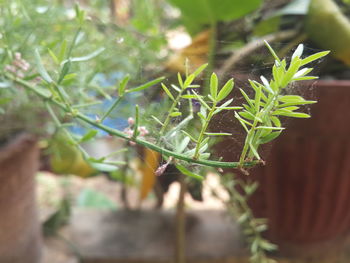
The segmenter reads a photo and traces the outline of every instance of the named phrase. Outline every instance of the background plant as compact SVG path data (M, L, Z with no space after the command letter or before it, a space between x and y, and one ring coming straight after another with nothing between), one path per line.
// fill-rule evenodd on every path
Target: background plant
M278 116L285 116L303 118L310 116L298 111L300 105L314 103L314 101L306 101L301 96L285 95L289 84L296 81L316 78L307 75L312 69L303 66L326 55L329 52L321 52L302 59L303 46L299 46L295 51L289 63L284 59L280 59L268 44L267 45L275 60L272 70L273 79L269 81L264 77L260 77L262 82L250 81L255 96L251 99L242 89L241 92L247 102L240 107L232 105L233 99L226 99L235 86L232 79L221 85L216 74L211 74L208 94L201 94L196 91L199 87L195 81L207 65L204 65L192 73L188 72L184 76L178 75L178 84L167 87L164 83L162 87L171 106L158 116L153 116L154 124L159 125L159 138L151 138L142 134L143 109L137 105L132 110L134 121L127 133L104 123L114 109L118 109L123 100L129 95L150 89L161 82L164 78L159 78L137 86L130 83L127 74L117 84L110 87L110 92L119 95L111 98L97 83L91 96L85 88L78 92L74 89L80 84L80 64L90 63L93 58L98 58L103 51L102 47L88 51L78 58L73 54L79 47L77 40L84 29L84 12L76 6L75 15L77 22L72 41L57 44L58 49L47 49L48 57L43 56L45 48L37 49L30 60L35 61L36 67L32 76L40 76L40 79L27 78L2 68L1 75L8 91L21 88L30 94L35 94L43 103L57 128L65 134L68 144L78 148L87 162L94 168L103 171L115 171L123 164L108 161L106 157L96 159L90 156L80 145L84 142L94 139L99 129L109 134L143 146L159 153L167 161L166 165L173 164L183 174L200 180L204 178L196 172L203 166L221 168L245 168L260 164L259 146L276 138L283 130ZM207 128L214 115L226 110L232 111L247 133L239 162L225 162L210 159L210 141L213 136L232 136L226 133L210 133ZM257 259L264 255L264 249L269 250L265 244L255 240L262 238L257 234L250 237L252 252ZM231 203L238 207L238 214L249 213L242 197L232 190ZM92 106L102 103L103 98L109 99L111 103L104 111L95 111L91 117ZM87 128L86 133L81 136L74 134L68 127L78 124ZM246 220L240 220L260 233L261 224L249 223L253 219L249 215ZM11 56L16 56L14 50L8 49L3 61L10 64ZM199 124L194 130L191 126L196 119ZM199 104L199 110L194 110L193 103Z

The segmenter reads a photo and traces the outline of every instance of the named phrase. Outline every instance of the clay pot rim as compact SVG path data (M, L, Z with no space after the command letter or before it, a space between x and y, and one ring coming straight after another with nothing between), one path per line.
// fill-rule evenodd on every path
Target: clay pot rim
M0 149L0 162L3 162L10 158L12 157L10 156L16 155L23 151L25 149L32 146L37 141L37 137L31 134L27 133L22 133L16 136L2 147Z
M323 79L318 79L320 80L315 80L305 81L306 84L319 87L330 87L335 88L350 87L350 80L337 80L331 79L333 80Z

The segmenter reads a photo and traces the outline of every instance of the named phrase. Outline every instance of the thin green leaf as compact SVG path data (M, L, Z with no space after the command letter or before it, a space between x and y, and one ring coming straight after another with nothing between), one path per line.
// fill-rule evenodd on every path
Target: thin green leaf
M261 98L262 90L260 86L259 86L257 90L255 92L255 111L258 112L260 111L260 106Z
M192 83L195 77L195 76L194 74L190 74L186 79L184 83L184 88L188 88Z
M66 83L64 82L74 79L77 75L77 73L69 73L71 74L66 74L62 82L62 83Z
M206 119L204 115L200 112L197 113L197 115L201 118L202 122L203 120L202 125L204 121L205 124L206 120Z
M268 92L272 94L276 94L275 93L271 87L268 81L264 76L260 76L261 81L263 82L263 86L262 87Z
M207 137L200 143L200 148L202 148L206 146L207 148L206 144L207 146L207 144L210 139L211 138Z
M176 85L172 84L171 83L171 87L176 91L180 93L181 91Z
M269 142L277 138L281 133L282 132L272 132L267 135L259 139L259 143L261 144L264 144Z
M169 115L172 117L177 117L182 115L182 113L180 112L173 112Z
M299 44L295 51L294 52L292 56L292 60L297 57L299 57L299 59L302 55L304 49L304 45L303 44Z
M272 55L275 59L276 61L280 63L281 61L273 49L265 39L264 42L267 47Z
M231 79L226 82L226 83L220 91L218 95L217 96L217 101L220 101L226 98L231 92L234 86L234 84L233 79Z
M298 79L296 78L302 77L306 75L312 71L314 69L312 68L304 68L298 71L294 74L293 79Z
M246 129L247 132L248 130L246 124L250 126L253 126L251 123L245 120L238 115L236 111L235 113L235 117L241 122L241 124L245 123L243 124L245 125L241 125Z
M112 172L118 170L118 167L114 165L104 163L100 163L92 161L89 161L89 164L95 169L99 171L108 172Z
M314 76L305 76L303 77L293 78L292 81L296 81L311 80L317 79L320 77Z
M215 133L205 132L206 135L211 136L230 136L233 134L229 133Z
M297 95L283 95L285 96L280 96L278 99L279 101L288 103L289 102L303 102L306 100L302 97Z
M91 102L78 104L73 105L72 107L76 109L89 107L92 106L102 104L102 101L95 101Z
M283 88L284 88L289 84L296 73L299 69L301 65L301 59L300 59L297 57L292 60L290 65L281 82L282 89Z
M211 109L208 105L202 98L200 95L198 95L194 90L193 92L196 97L200 102L203 106L209 110L211 110Z
M191 114L188 116L179 123L168 132L165 136L166 138L170 137L175 133L182 129L183 128L193 119L193 115Z
M185 94L187 95L182 95L181 98L188 99L194 99L198 98L194 95L190 94Z
M241 89L240 90L245 99L248 103L250 107L254 109L255 108L252 102L252 101L244 91L245 90Z
M83 142L85 142L90 140L96 136L98 132L97 130L90 130L78 141Z
M243 108L239 106L233 106L231 107L217 107L217 109L224 110L239 110Z
M210 153L200 153L199 156L200 159L208 159L210 157Z
M281 123L279 119L275 116L271 116L270 119L276 127L281 127Z
M208 65L208 63L202 65L193 72L193 74L196 78Z
M128 83L130 79L130 75L128 73L121 81L119 84L118 93L119 97L121 97L125 94L125 90Z
M52 79L46 70L42 63L41 57L39 52L38 49L35 49L34 55L35 53L36 64L38 71L40 75L46 82L51 83L54 81Z
M192 140L192 141L197 143L197 139L196 139L191 135L185 131L183 130L180 131L182 132Z
M293 102L281 104L276 107L279 108L284 108L292 106L301 105L305 105L317 103L317 101L302 101L300 102Z
M58 58L50 48L48 48L48 51L51 57L54 61L56 64L60 64L60 62Z
M162 126L164 126L164 124L156 117L152 115L151 117Z
M275 127L263 126L259 126L257 127L256 128L256 129L271 130L283 130L286 128L280 127Z
M242 111L238 113L240 114L239 115L243 116L242 117L247 119L253 121L255 120L255 116L251 113L247 111Z
M102 47L93 52L85 56L79 57L74 57L70 58L71 62L80 62L87 61L97 56L103 52L106 49ZM65 60L61 63L65 63L67 61Z
M65 77L69 72L71 65L71 61L69 60L64 63L59 76L57 83L60 84L63 80Z
M176 147L176 151L177 153L181 153L185 150L189 143L191 139L189 137L185 137L180 144Z
M331 52L329 51L321 51L323 52L319 52L315 54L309 56L303 59L302 60L301 66L305 65L311 62L321 58L329 54Z
M175 101L175 99L167 87L162 83L161 84L161 85L163 89L168 96L171 100Z
M64 41L62 42L60 50L57 58L58 58L60 64L63 60L64 60L67 49L67 42L66 40L62 40Z
M289 117L302 118L310 118L311 116L309 114L297 112L287 111L278 110L274 112L273 115L285 116Z
M127 90L126 89L126 93L136 92L146 89L155 85L159 83L165 79L164 77L160 77L156 79L155 79L144 84L134 88Z
M249 144L251 152L252 152L255 157L259 160L261 159L258 153L256 148L255 148L251 142Z
M210 94L214 100L215 98L216 100L218 93L217 95L218 85L218 79L217 75L213 72L210 79Z
M263 85L258 82L250 80L249 81L249 82L251 86L254 90L256 92L257 92L259 88L264 88ZM267 98L263 92L261 92L261 97L266 103L267 99Z
M182 90L183 88L184 90L184 85L182 77L180 73L177 74L179 84Z
M176 168L183 174L185 175L201 181L205 179L201 176L194 173L190 171L186 168L183 166L179 164L175 164Z
M232 103L233 99L234 98L232 98L228 100L221 105L217 107L219 108L226 107L230 104Z

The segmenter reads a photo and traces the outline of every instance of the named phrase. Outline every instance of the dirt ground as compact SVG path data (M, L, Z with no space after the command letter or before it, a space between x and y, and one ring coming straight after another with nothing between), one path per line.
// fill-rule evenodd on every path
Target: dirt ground
M64 196L69 196L71 200L73 209L78 208L88 204L81 204L80 198L85 190L93 191L101 194L110 201L115 204L116 209L122 209L123 205L120 194L122 187L120 183L109 180L106 176L98 176L86 179L73 176L60 176L45 172L41 172L37 178L37 188L40 217L41 223L46 220L58 209L60 202ZM68 224L60 229L56 235L44 238L45 247L43 263L79 263L79 253L76 249L73 244L69 242L70 238L70 225ZM194 201L188 194L186 197L186 205L187 209L224 209L222 202L211 195L211 189L220 189L219 178L213 174L208 174L203 192L203 202ZM176 205L177 198L179 191L179 184L175 182L171 186L164 200L164 209L173 209ZM139 190L136 188L129 189L128 199L134 209L138 209L139 201L138 203ZM141 203L140 209L153 209L155 202L155 197L151 192L149 197ZM97 207L93 207L92 209L100 209ZM223 194L222 198L226 198Z

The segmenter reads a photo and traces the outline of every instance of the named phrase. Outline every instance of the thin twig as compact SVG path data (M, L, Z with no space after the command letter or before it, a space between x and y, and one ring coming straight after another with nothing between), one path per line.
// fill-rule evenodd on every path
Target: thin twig
M256 39L250 42L240 49L235 51L225 62L219 71L218 75L220 76L224 76L225 75L236 66L238 62L242 60L242 58L244 58L265 45L263 40L265 40L270 43L274 43L273 42L285 40L293 37L297 35L299 32L298 30L285 30L287 31L283 31L268 35L262 37L258 39Z
M185 251L186 247L186 242L185 211L185 202L184 200L186 191L186 187L185 176L181 174L179 179L180 185L180 189L179 196L177 204L176 217L176 243L175 262L178 263L185 263L186 261L186 255Z
M73 117L82 121L90 125L106 132L111 135L121 138L127 141L131 141L169 157L172 156L176 159L181 160L192 163L200 164L213 167L228 168L233 168L242 167L242 165L237 162L226 162L200 159L194 159L184 154L180 154L170 150L158 146L148 141L142 139L136 138L130 138L128 134L118 130L102 124L95 120L79 112L78 112L73 115ZM30 90L43 99L60 108L67 113L71 113L72 111L70 107L56 100L44 93L39 90L31 83L21 79L16 78L10 74L4 74L7 78L12 80L17 83ZM243 167L251 167L255 166L261 162L258 161L252 161L248 162L244 162Z

